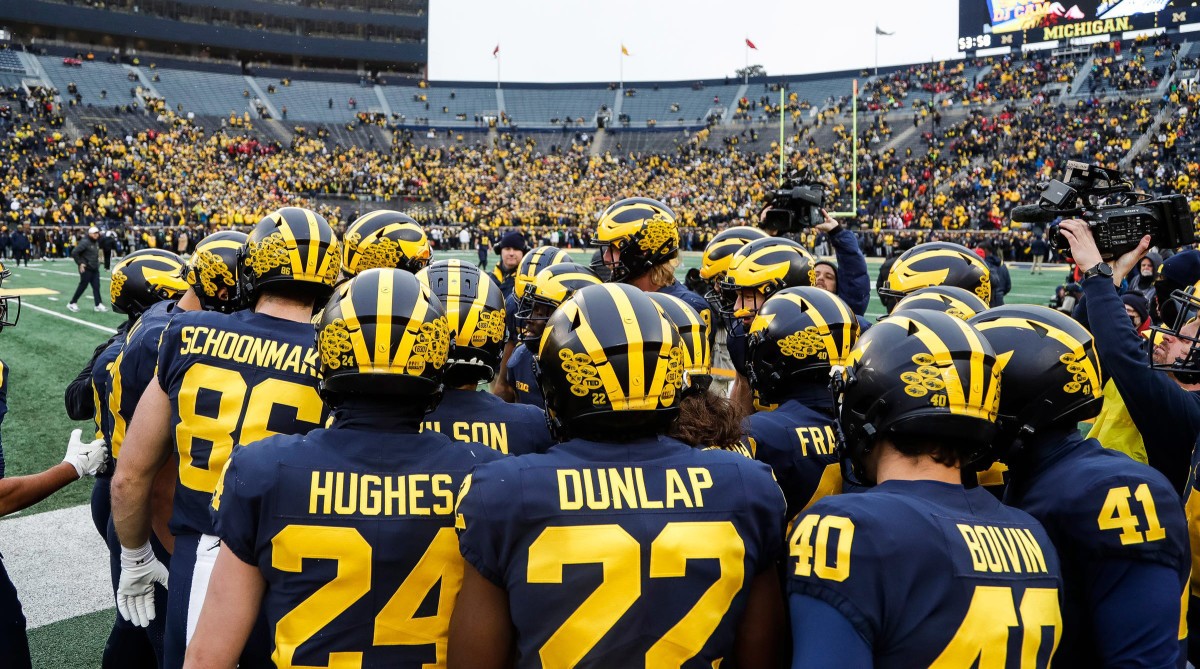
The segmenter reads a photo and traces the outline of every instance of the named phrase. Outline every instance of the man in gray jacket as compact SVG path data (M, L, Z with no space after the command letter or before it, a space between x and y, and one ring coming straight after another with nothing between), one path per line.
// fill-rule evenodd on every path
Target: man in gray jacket
M108 311L101 299L100 287L99 258L100 250L98 242L100 235L100 230L94 226L89 228L88 233L72 250L71 256L79 268L80 279L74 294L67 307L71 312L79 312L76 302L89 284L92 289L95 304L94 311L99 312Z

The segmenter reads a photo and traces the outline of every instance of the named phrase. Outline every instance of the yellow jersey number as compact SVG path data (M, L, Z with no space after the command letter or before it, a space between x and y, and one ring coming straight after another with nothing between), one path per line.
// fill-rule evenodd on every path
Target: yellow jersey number
M564 565L601 564L603 569L603 581L549 638L539 651L541 663L546 669L569 668L579 663L618 621L640 599L643 575L640 571L642 545L619 525L547 527L529 547L527 581L532 584L562 584ZM744 542L731 522L669 522L650 545L649 578L678 578L686 576L688 560L717 559L720 567L720 576L701 596L689 612L649 649L644 662L647 667L678 667L700 652L725 615L744 582Z
M250 388L239 372L198 362L185 373L178 395L179 423L176 427L175 439L179 454L179 480L186 488L206 493L214 493L221 472L232 451L235 442L245 444L277 434L266 427L275 405L295 408L297 420L320 425L323 408L322 401L314 387L280 379L266 379ZM216 416L202 415L195 410L200 391L220 394L218 409ZM212 443L206 466L197 464L192 453L196 438Z
M305 559L337 560L337 575L281 618L276 626L275 647L272 657L277 669L293 669L296 650L370 591L372 566L372 547L357 529L346 527L288 525L272 539L272 566L280 571L300 573ZM424 669L445 668L449 621L462 580L463 565L455 529L446 527L440 529L413 569L375 617L373 624L373 646L435 645L435 661L422 665ZM360 669L363 664L363 651L330 652L326 669ZM432 615L417 617L418 609L439 581L438 607ZM316 669L308 666L296 669Z
M1109 490L1097 519L1099 529L1103 531L1112 530L1121 530L1120 539L1122 545L1130 545L1163 540L1167 534L1159 521L1155 504L1147 483L1141 483L1132 494L1128 486L1116 487ZM1130 497L1141 503L1146 522L1146 531L1139 531L1140 519L1131 511Z

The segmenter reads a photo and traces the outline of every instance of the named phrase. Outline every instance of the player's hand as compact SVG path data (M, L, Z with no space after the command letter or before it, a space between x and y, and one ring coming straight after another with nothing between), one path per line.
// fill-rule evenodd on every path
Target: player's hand
M1058 227L1060 231L1068 240L1072 256L1077 265L1083 272L1103 262L1099 249L1096 245L1089 226L1085 221L1078 219L1066 219L1061 222ZM1114 268L1114 277L1118 276Z
M167 587L168 570L154 555L152 545L148 542L138 549L129 549L123 546L121 550L121 570L117 593L117 607L122 617L137 626L147 627L156 617L154 585L157 583Z
M106 470L108 457L108 450L103 439L98 439L86 443L81 440L82 431L76 428L71 434L69 443L63 461L72 465L75 469L78 477L93 476Z
M815 226L817 230L827 234L835 230L840 226L839 222L828 213L825 209L820 209L823 217L823 222Z

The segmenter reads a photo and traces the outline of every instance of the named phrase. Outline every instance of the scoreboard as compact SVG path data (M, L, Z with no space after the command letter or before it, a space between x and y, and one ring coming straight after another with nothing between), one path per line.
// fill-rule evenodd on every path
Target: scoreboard
M960 0L958 50L964 51L1066 39L1104 34L1119 36L1120 32L1173 26L1200 20L1200 10L1187 0Z

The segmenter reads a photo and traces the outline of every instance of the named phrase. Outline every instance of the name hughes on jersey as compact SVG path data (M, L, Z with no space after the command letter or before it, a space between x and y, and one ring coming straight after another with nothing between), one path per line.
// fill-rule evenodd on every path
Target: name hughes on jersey
M308 514L317 515L406 516L448 516L453 512L457 487L451 474L410 474L406 475L362 474L349 472L313 471L310 478Z
M316 377L319 369L319 353L315 347L303 347L284 342L264 339L250 335L202 326L185 326L180 331L180 355L195 354L303 375Z
M684 471L673 469L649 470L652 476L665 476L665 491L661 496L652 494L646 484L647 473L643 467L623 467L594 469L561 469L557 471L560 509L564 511L622 509L702 508L704 504L703 491L713 486L713 480L708 468L690 466Z

